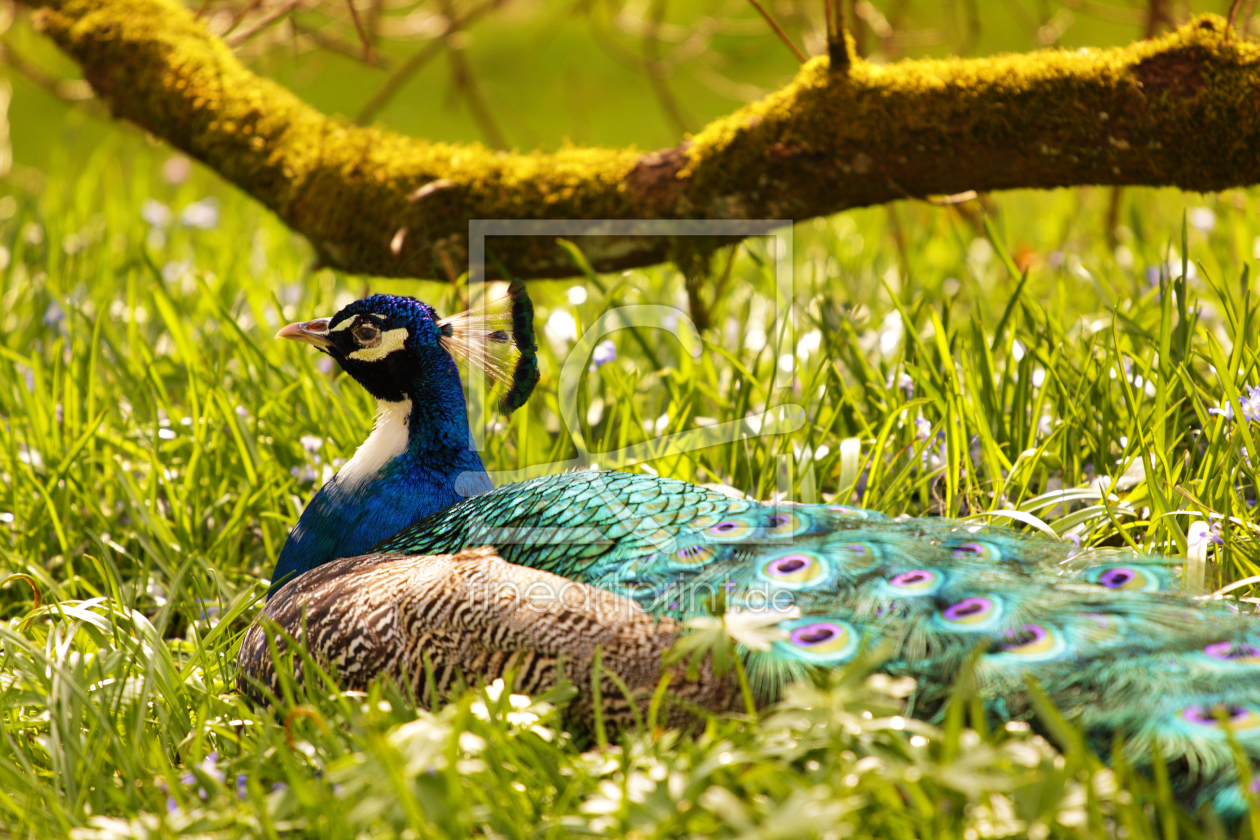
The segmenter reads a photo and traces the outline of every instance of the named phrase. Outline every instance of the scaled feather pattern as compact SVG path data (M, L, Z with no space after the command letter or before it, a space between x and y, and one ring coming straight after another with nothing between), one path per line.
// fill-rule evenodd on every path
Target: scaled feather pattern
M813 669L842 667L864 653L883 659L881 670L917 680L910 713L932 720L940 711L961 672L970 667L993 720L1036 720L1030 676L1103 755L1122 734L1127 761L1150 770L1155 747L1161 752L1186 800L1236 782L1238 770L1228 742L1230 732L1253 761L1260 756L1260 624L1222 602L1194 599L1181 591L1181 568L1172 560L1125 551L1076 549L1072 544L1001 528L930 518L894 520L878 513L840 505L777 505L739 500L687 483L647 475L586 471L512 484L438 512L378 545L378 552L429 555L481 544L494 545L501 559L621 595L654 615L678 621L705 614L719 592L730 609L799 611L799 616L776 623L783 636L763 651L744 648L748 672L760 703L774 702L786 684Z

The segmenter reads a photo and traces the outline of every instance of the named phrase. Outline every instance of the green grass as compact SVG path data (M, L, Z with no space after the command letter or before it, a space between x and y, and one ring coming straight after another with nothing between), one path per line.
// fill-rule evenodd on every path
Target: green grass
M302 346L270 339L280 324L329 313L367 289L415 294L450 313L465 291L447 284L372 280L311 270L310 249L261 210L202 172L178 187L159 177L165 154L115 134L106 144L40 183L28 169L3 182L0 219L0 520L0 833L14 837L317 837L754 836L777 837L1216 836L1225 830L1178 808L1159 784L1104 765L1070 735L1054 746L1020 726L989 733L960 702L940 729L896 716L905 686L840 674L828 687L795 687L782 707L757 718L714 718L697 734L635 730L602 752L563 733L563 697L537 698L528 718L508 717L509 699L469 690L430 715L383 687L363 697L313 689L271 715L234 694L234 653L288 529L324 474L364 438L374 406L363 391ZM1185 554L1191 523L1220 513L1222 545L1192 546L1192 565L1208 589L1260 573L1253 452L1260 428L1208 413L1260 381L1257 305L1246 270L1260 236L1256 192L1202 198L1149 190L1125 193L1116 249L1104 244L1105 191L1002 195L959 209L899 204L797 226L792 342L774 316L772 262L764 240L736 249L699 358L664 333L613 334L619 357L586 376L576 411L594 458L699 424L732 421L785 402L804 406L807 420L797 432L663 456L633 467L758 495L855 502L890 513L969 515L1020 510L1085 543ZM517 470L575 457L559 416L556 376L569 344L544 338L544 376L536 398L489 440L489 469ZM618 276L532 284L541 328L562 310L582 329L612 305L687 301L678 273L660 268ZM172 224L155 232L140 214L147 199L179 210L209 195L218 197L218 225L205 231ZM768 389L780 357L809 347L780 388ZM586 290L585 303L569 303L571 286ZM728 269L720 253L712 283Z

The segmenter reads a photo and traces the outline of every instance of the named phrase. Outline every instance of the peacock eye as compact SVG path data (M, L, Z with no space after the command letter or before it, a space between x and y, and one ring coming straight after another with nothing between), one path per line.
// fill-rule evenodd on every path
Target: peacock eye
M380 331L374 325L368 324L364 324L353 330L353 335L358 342L362 345L367 345L379 340L380 336Z

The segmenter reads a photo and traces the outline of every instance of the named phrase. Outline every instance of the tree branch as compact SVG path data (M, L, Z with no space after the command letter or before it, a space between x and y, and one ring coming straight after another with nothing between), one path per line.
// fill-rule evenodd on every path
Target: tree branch
M907 61L881 66L856 60L845 74L828 74L826 58L811 59L788 87L711 124L679 147L646 154L624 149L567 148L551 154L496 153L478 145L432 143L324 117L282 87L249 72L223 43L174 0L45 0L38 23L83 69L86 78L113 111L208 164L309 238L325 264L351 271L389 276L442 276L442 262L465 263L468 219L806 218L911 197L1017 188L1049 188L1091 184L1170 185L1202 192L1260 182L1260 47L1227 36L1224 19L1207 15L1159 39L1108 50L1052 50L987 58ZM491 245L503 264L522 277L556 277L577 273L567 254L550 239L506 238ZM591 263L601 271L648 265L672 256L667 240L591 236L582 242ZM437 180L443 184L412 203L407 197ZM392 242L405 226L405 243Z

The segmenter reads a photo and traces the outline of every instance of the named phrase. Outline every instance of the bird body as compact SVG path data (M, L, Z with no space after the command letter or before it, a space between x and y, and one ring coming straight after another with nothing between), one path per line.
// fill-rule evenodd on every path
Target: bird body
M983 706L994 720L1035 720L1043 692L1102 755L1119 743L1129 764L1150 769L1159 752L1181 797L1192 803L1211 797L1219 809L1235 813L1243 802L1231 738L1252 763L1260 760L1260 624L1219 602L1196 599L1183 592L1178 561L1117 550L1080 550L1069 543L980 524L935 518L899 519L843 505L776 504L737 499L696 485L647 475L587 470L517 482L433 510L396 533L383 533L371 556L315 565L281 590L264 613L325 661L357 680L381 671L417 684L416 650L428 651L448 671L493 678L515 662L531 688L545 687L559 672L557 658L568 655L567 677L580 686L595 643L633 676L625 681L639 702L650 696L656 671L643 667L677 639L683 622L723 609L761 617L762 635L740 646L757 703L772 703L789 681L867 658L890 674L915 678L910 713L937 718L961 675L971 674ZM709 670L688 689L692 702L717 710L730 708L734 697L729 680ZM256 624L242 648L242 673L265 684L272 678L262 630ZM469 589L476 575L493 582L490 592ZM379 654L361 653L372 646L393 652L387 667Z

